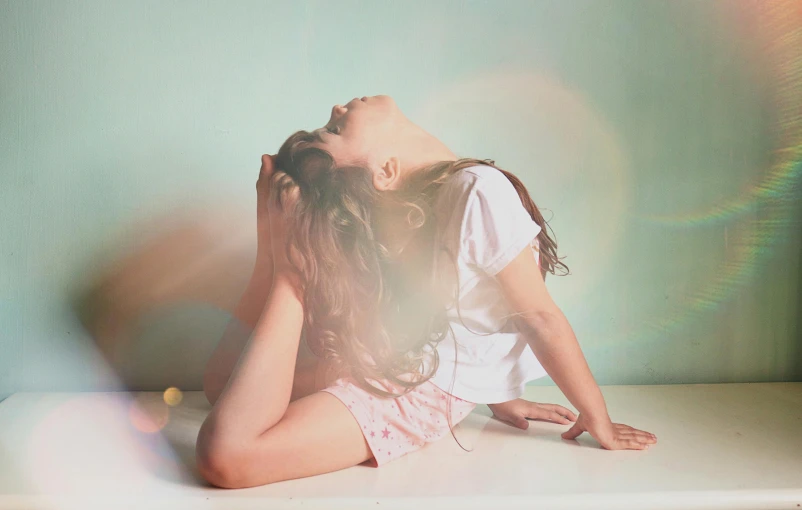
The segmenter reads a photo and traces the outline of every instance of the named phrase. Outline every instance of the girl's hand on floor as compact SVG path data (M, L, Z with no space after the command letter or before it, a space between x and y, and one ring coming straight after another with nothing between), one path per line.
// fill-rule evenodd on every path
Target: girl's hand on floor
M568 424L577 419L576 415L569 410L561 406L553 404L543 404L529 401L522 399L517 399L506 402L497 404L488 404L496 418L518 428L525 430L529 427L528 419L547 421L555 423Z
M648 432L636 429L625 424L613 423L609 419L598 421L592 421L586 418L586 415L580 414L575 424L560 436L565 439L574 439L584 432L590 433L593 438L597 440L604 449L612 450L633 449L642 450L657 442L656 436Z

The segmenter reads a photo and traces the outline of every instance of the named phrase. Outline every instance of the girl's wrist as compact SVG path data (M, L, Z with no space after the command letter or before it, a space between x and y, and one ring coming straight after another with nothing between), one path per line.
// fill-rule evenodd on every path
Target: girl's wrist
M267 285L268 287L272 284L274 273L272 261L260 262L258 259L250 278L249 285Z
M587 389L582 390L584 397L577 408L584 417L585 423L595 423L603 425L611 422L603 395L599 386L593 380Z
M584 414L586 423L596 425L605 425L611 423L611 419L606 409L607 408L599 410L590 410L582 411L582 414Z
M273 268L273 257L271 252L267 251L258 250L254 266L253 274L252 278L259 277L262 279L268 278L272 278Z
M263 309L271 290L273 282L273 274L272 263L268 264L261 264L257 261L256 265L244 292L240 300L233 313L240 321L254 328Z
M293 268L280 266L274 270L272 287L283 286L291 288L294 292L299 301L303 302L303 288L300 274Z

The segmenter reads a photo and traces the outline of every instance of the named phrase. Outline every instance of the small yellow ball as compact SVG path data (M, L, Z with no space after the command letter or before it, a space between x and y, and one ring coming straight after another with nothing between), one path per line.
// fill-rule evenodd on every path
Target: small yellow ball
M164 391L164 402L169 406L173 407L179 405L183 397L182 392L178 388L174 387L170 387Z

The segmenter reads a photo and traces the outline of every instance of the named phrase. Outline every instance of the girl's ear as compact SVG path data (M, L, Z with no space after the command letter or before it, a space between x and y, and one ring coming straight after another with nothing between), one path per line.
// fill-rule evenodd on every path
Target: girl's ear
M388 159L381 168L380 170L374 173L373 180L374 187L378 190L383 191L391 189L396 189L400 183L401 171L401 163L398 157L393 156Z

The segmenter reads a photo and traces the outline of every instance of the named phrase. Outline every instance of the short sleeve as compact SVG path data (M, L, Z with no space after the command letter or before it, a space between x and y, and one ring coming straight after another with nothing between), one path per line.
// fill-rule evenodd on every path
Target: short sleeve
M541 229L525 209L515 188L506 176L496 169L487 167L490 171L484 172L476 182L467 201L462 225L461 244L461 255L466 262L491 276L495 275L532 243Z

